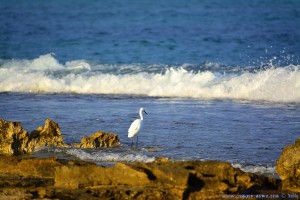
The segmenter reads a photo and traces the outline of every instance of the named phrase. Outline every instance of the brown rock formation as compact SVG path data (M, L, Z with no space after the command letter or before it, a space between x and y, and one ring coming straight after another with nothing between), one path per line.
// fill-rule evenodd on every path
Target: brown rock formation
M120 145L120 142L117 134L110 133L108 132L103 132L99 131L89 136L84 136L82 139L80 144L73 144L74 147L81 148L90 148L107 147L115 147Z
M221 194L245 194L249 193L254 194L270 192L275 193L278 189L278 182L273 179L246 173L232 167L229 163L212 161L203 162L199 161L175 162L164 160L159 160L152 163L134 163L130 164L118 163L112 167L106 167L98 166L92 163L80 161L65 161L52 158L44 159L31 158L23 159L12 157L0 156L0 199L7 199L11 198L20 199L42 198L71 199L221 199Z
M25 130L22 127L20 122L9 122L0 118L0 154L13 155L19 155L23 154L30 153L36 149L45 146L50 146L65 147L67 146L63 141L62 135L59 128L58 124L49 119L45 120L45 126L40 126L30 134Z
M41 147L48 146L65 147L69 146L64 143L62 135L59 128L58 124L53 121L49 119L46 119L44 127L43 125L39 127L31 133L29 137L28 148L28 152L32 152L32 151Z
M122 163L118 163L113 167L89 166L87 170L87 166L64 166L56 168L55 175L55 187L62 188L68 188L75 189L87 187L100 186L116 185L137 186L137 185L142 186L147 186L151 185L151 181L148 177L147 174L142 171L136 170L132 168L132 167Z
M27 152L27 148L26 150L28 139L28 132L22 128L21 123L19 122L9 122L5 120L1 119L0 120L0 154L15 155L17 155L22 154Z
M172 188L170 195L176 199L220 199L222 194L234 194L249 193L254 194L259 193L263 190L274 190L278 189L278 182L274 179L265 177L261 177L253 174L242 172L241 170L234 168L228 162L210 161L196 161L174 162L164 160L160 161L156 161L152 163L141 163L133 164L132 166L147 173L156 184L167 188L170 187Z
M0 118L0 154L11 155L20 155L32 152L37 149L45 146L68 147L68 145L64 143L61 131L58 124L53 121L47 118L44 126L40 126L29 134L26 130L23 129L20 122L9 122ZM87 148L110 147L115 147L121 145L117 134L114 134L106 132L99 132L101 131L95 133L90 136L84 136L79 144L73 144L74 147L81 148Z
M284 148L280 157L277 161L276 166L276 170L278 174L282 180L282 189L294 192L300 192L300 138L298 138L295 142L294 144L287 146Z

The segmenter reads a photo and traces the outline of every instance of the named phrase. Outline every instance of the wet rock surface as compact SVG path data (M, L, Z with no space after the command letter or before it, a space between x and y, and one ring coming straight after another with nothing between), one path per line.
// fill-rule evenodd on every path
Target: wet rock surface
M14 198L19 199L43 198L74 199L220 199L222 194L238 194L276 192L279 188L279 181L274 179L243 172L241 170L233 168L229 163L213 161L196 161L174 162L163 159L157 160L152 163L117 163L112 167L108 167L98 166L93 163L80 161L71 161L61 160L54 158L22 158L6 156L0 156L0 199Z
M103 132L99 131L89 136L84 136L81 141L81 143L76 144L73 144L74 147L79 148L91 148L108 147L115 147L120 146L120 142L117 134L110 133L108 132Z
M282 180L282 189L285 190L293 192L300 192L300 138L298 138L295 142L294 144L285 147L282 152L280 157L277 161L276 166L276 170L278 174Z

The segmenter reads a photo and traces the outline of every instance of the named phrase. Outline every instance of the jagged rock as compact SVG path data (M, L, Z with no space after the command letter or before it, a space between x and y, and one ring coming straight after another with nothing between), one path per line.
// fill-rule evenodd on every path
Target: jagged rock
M285 147L282 152L280 157L277 161L276 166L276 170L278 174L282 180L282 189L284 190L288 190L294 192L300 192L300 138L298 138L295 142L294 144Z
M19 155L23 154L30 153L34 150L44 146L48 146L67 147L67 145L63 142L63 138L59 128L58 124L53 121L49 119L46 119L44 128L43 125L39 127L30 134L25 130L22 127L20 122L10 122L0 118L0 154L11 155Z
M3 119L0 119L0 154L13 155L17 155L22 154L27 152L27 148L26 150L28 139L28 132L22 128L21 123L19 122L10 122Z
M103 132L99 131L89 136L84 136L79 144L73 144L74 147L81 148L90 148L107 147L115 147L120 145L120 142L117 134L110 133L108 132Z
M165 159L161 159L152 163L118 163L112 167L106 167L98 166L93 163L81 161L69 161L52 158L41 159L35 158L22 159L18 157L14 157L0 156L0 199L22 199L26 197L28 199L34 198L57 199L221 199L221 194L254 194L279 193L279 183L274 179L243 172L241 170L233 168L229 163L213 161L196 161L172 162Z
M28 147L28 152L32 152L32 151L41 147L48 146L65 147L69 146L68 145L64 143L62 135L59 128L58 124L53 121L49 119L46 119L44 127L43 125L39 127L31 133L29 137Z
M30 153L37 149L45 146L68 147L68 145L64 143L62 135L58 124L53 121L47 118L44 126L40 126L29 134L26 130L23 129L20 122L9 122L3 119L0 119L0 154L11 155L19 155L23 154ZM120 142L117 134L114 134L106 132L97 132L89 136L83 137L80 144L73 144L74 147L83 148L111 147L119 146Z

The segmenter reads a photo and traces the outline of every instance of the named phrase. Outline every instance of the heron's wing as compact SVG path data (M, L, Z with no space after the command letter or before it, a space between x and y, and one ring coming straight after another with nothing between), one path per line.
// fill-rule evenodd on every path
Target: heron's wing
M128 137L132 137L136 134L137 134L139 130L141 125L141 120L139 119L137 119L134 121L133 122L128 130Z

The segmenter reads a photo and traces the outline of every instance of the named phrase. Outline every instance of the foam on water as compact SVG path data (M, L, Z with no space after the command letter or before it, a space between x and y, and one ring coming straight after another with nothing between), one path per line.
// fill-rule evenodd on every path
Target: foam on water
M124 153L116 152L105 152L101 151L93 152L88 152L82 149L69 149L65 151L66 154L74 156L82 160L85 160L97 162L142 162L149 163L154 161L155 157L148 156L141 153L141 152L134 153L130 153L122 152ZM233 163L232 166L236 168L238 168L245 172L256 173L254 174L275 175L276 173L275 166L253 165L247 165L243 164Z
M43 147L35 152L36 154L41 156L43 153L50 154L54 153L56 157L58 153L61 154L61 158L65 159L69 159L70 156L77 158L81 160L90 161L98 163L105 163L126 162L142 162L149 163L154 161L156 157L144 154L149 150L143 149L138 150L124 149L125 148L119 149L97 149L99 150L93 149L87 149L67 148L63 148ZM272 175L276 175L275 166L261 165L242 164L233 162L232 165L234 168L238 168L245 172L256 173L254 174ZM185 161L190 160L178 159L170 159L173 161ZM201 160L204 161L206 160Z
M272 175L276 174L275 166L268 166L252 165L245 165L234 163L236 164L232 164L233 167L238 168L245 172L248 172L258 174L267 174Z
M90 152L80 149L67 149L65 152L66 154L74 156L82 160L87 160L97 162L144 162L149 163L147 162L152 162L156 159L154 157L150 157L146 155L139 153L133 154L135 153L131 153L111 152L103 152L105 151Z
M131 66L125 65L109 67L109 65L97 65L94 67L84 60L71 61L61 64L56 60L52 54L48 54L32 60L0 60L0 92L48 93L68 93L91 94L105 94L138 95L161 97L177 97L207 99L229 99L262 100L276 102L300 102L300 65L291 65L284 67L279 67L271 66L267 69L257 70L254 72L244 71L240 71L236 73L228 73L215 71L206 69L203 71L188 70L185 66L172 67L168 67L162 71L158 72L156 66L147 66L143 72L143 66L133 65ZM117 73L115 69L119 69L125 70L121 74ZM150 71L154 67L157 71Z

